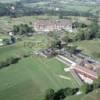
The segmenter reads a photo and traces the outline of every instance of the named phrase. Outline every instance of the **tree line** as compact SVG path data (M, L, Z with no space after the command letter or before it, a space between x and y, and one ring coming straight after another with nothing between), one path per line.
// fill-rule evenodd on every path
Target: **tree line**
M69 96L73 95L77 93L79 89L77 88L64 88L62 89L61 89L57 91L56 91L53 89L48 89L46 92L45 99L43 100L62 100L66 98L68 96Z
M45 14L59 16L86 16L84 17L95 16L93 14L89 12L85 12L73 11L69 11L63 10L63 9L58 11L47 9L37 7L33 7L32 9L32 7L28 7L24 6L24 4L22 3L25 2L25 0L23 2L20 2L10 3L12 4L8 3L3 3L5 4L1 3L0 4L0 16L7 16L16 17L23 16L27 15L26 16L35 15L39 15L43 14L41 15ZM26 1L27 2L30 2L30 0L27 1L27 0ZM12 8L13 6L14 8L15 9Z
M33 28L26 24L21 24L19 25L15 25L13 26L13 30L12 30L14 33L14 35L24 35L28 36L32 34L34 32Z
M0 69L7 67L8 67L13 64L17 64L22 58L26 58L31 56L31 52L23 52L22 54L17 56L13 56L9 57L2 61L0 61Z
M10 66L9 65L18 63L18 61L22 58L15 56L17 57L10 57L5 60L6 61L1 61L0 64L0 69L6 67Z

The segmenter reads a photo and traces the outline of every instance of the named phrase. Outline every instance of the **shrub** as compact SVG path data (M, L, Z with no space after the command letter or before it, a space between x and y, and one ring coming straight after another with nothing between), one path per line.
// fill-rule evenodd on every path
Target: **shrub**
M0 62L0 68L8 67L9 65L13 64L18 63L18 61L22 58L18 57L11 57L9 58L4 61Z
M89 92L93 91L93 83L92 85L88 84L85 84L81 86L81 91L85 94L89 93Z
M25 58L29 57L30 55L30 53L24 53L23 56Z

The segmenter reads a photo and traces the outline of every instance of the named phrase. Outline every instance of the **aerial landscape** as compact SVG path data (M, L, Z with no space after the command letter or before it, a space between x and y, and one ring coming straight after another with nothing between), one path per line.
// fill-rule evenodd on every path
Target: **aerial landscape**
M100 100L100 0L0 0L0 100Z

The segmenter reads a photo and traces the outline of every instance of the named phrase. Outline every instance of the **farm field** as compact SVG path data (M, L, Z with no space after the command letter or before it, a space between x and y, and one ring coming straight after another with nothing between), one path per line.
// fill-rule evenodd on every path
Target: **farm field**
M0 72L0 100L38 100L45 94L45 90L49 88L52 88L56 90L67 87L77 87L77 85L76 81L75 81L70 73L66 73L65 74L64 69L66 66L55 59L56 58L51 59L47 59L39 57L33 56L35 57L26 58L20 61L18 64L9 66L8 68L1 69ZM70 80L64 79L59 76L63 76L66 77L71 78Z
M95 59L96 59L100 60L100 40L98 39L94 40L90 40L82 41L74 43L74 44L78 46L78 48L82 50L82 52L88 55L89 55Z
M46 48L50 39L49 39L47 35L35 35L31 37L23 37L21 41L17 41L17 43L15 44L6 46L0 47L0 61L4 60L9 57L17 55L23 55L24 53L28 53L39 50L43 48ZM8 35L2 35L1 33L0 37L1 36L0 38L7 38L5 37L10 38Z

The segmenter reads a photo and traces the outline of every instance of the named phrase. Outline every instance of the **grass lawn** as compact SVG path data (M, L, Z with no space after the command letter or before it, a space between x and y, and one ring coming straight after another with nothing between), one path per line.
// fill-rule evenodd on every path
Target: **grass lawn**
M46 48L48 44L48 40L49 40L47 35L35 35L31 37L26 37L22 38L22 41L18 42L15 44L6 46L0 47L0 61L4 60L9 57L17 55L23 55L25 53L36 51L42 48ZM28 46L24 46L24 44L25 42ZM29 45L31 44L33 46L30 47ZM4 37L6 36L1 36Z
M9 35L5 34L0 34L0 39L10 38L9 37Z
M1 69L0 72L0 100L39 100L44 93L46 89L51 88L55 89L55 90L67 87L76 87L77 85L75 81L70 73L66 73L65 74L64 69L66 66L55 59L56 58L49 59L38 57L35 56L35 57L26 58L20 61L18 64L12 65L7 68ZM62 75L71 78L71 80L68 80L60 78L59 75Z
M74 43L76 45L82 50L82 52L88 55L89 55L94 58L100 60L100 40L98 39L96 40L91 40L87 41L89 40L83 41L82 41Z

